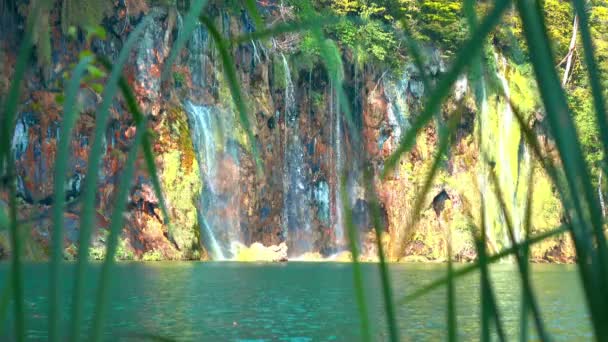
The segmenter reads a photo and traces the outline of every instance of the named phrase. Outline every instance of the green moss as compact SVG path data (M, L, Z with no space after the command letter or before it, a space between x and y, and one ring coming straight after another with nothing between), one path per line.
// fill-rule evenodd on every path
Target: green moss
M113 5L111 1L101 0L64 0L61 9L61 25L64 33L68 33L70 27L75 26L84 29L99 25L104 17L113 10Z
M285 80L286 76L285 72L285 68L283 62L279 56L275 55L271 60L272 68L272 83L275 89L285 89L286 85Z
M170 208L170 212L173 229L173 237L177 244L183 248L182 253L189 253L188 248L197 242L196 231L198 227L198 219L195 204L201 190L201 183L198 163L195 157L195 153L188 128L186 115L182 110L174 109L169 111L168 116L164 122L165 127L169 128L169 136L162 136L169 146L175 146L167 149L160 157L162 167L159 175L167 203Z
M164 260L164 256L163 255L160 251L156 250L150 250L143 254L142 258L140 259L143 261L160 261Z
M127 239L121 238L119 241L116 252L115 257L116 260L133 260L135 259L135 255Z
M89 258L92 260L102 260L105 258L106 254L106 247L105 245L103 246L94 246L90 247L89 252Z

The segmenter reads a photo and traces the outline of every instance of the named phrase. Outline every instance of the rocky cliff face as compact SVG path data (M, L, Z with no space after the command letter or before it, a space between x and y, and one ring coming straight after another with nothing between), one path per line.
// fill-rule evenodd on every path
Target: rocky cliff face
M161 85L160 74L174 41L182 30L180 13L173 8L146 7L124 11L119 8L103 22L108 35L105 40L72 39L61 33L57 10L51 11L52 35L52 62L47 68L34 67L29 71L12 144L17 167L21 214L30 229L32 255L44 256L48 248L55 149L63 110L56 99L61 92L64 76L82 49L91 49L115 59L129 33L145 14L153 17L153 24L147 27L124 71L156 136L154 143L156 161L172 221L170 228L162 222L158 201L141 160L132 187L119 257L129 259L233 259L239 247L257 242L267 246L286 242L290 258L315 251L326 257L345 249L346 239L340 192L340 174L347 171L346 192L367 258L373 258L375 250L368 204L360 169L371 167L387 231L382 239L392 260L441 260L446 258L447 243L452 243L452 254L461 261L475 258L470 221L480 222L479 207L483 200L487 205L486 229L496 250L509 244L504 232L504 219L498 211L487 181L489 169L480 156L482 150L499 166L501 185L509 196L509 207L520 234L523 230L521 220L529 172L536 174L534 230L541 231L559 224L561 208L544 173L532 165L500 85L529 113L540 112L535 102L533 81L498 53L487 76L487 88L477 102L465 77L459 81L435 122L417 137L415 149L403 157L395 171L385 181L378 178L385 161L421 110L426 92L419 71L410 64L400 73L391 74L373 65L357 67L346 50L343 55L345 90L351 102L353 121L349 126L334 85L321 62L306 60L299 48L297 35L264 41L254 41L231 48L256 141L249 141L238 121L216 49L207 31L199 26L179 56L169 83ZM117 97L111 109L112 114L104 142L94 241L94 257L101 257L117 181L133 137L134 123L122 100ZM102 99L94 88L83 84L79 96L81 114L74 135L66 185L70 204L66 213L66 258L75 254L79 227L79 200L95 123L94 111ZM436 152L439 125L445 124L456 111L462 113L457 132L415 226L411 220L413 207ZM234 37L256 29L245 11L209 9L223 36ZM19 32L1 38L3 72L0 93L4 94L14 66ZM568 242L561 238L549 241L532 251L535 259L566 260L572 256ZM433 80L440 78L448 63L433 46L428 47L425 73ZM263 172L257 174L251 146L256 145L262 161ZM272 5L263 8L266 19L280 19ZM363 138L360 146L353 140L353 126Z

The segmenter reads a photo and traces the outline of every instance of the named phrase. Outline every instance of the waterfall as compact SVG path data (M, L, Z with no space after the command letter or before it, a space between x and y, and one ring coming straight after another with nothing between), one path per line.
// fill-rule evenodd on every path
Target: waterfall
M184 105L190 121L190 130L199 167L203 188L199 201L199 220L206 246L215 260L229 259L233 242L240 242L242 238L240 232L239 184L238 155L233 142L228 139L225 133L231 132L233 127L232 116L213 107L198 105L186 101Z
M338 245L344 244L344 224L342 215L343 205L340 193L341 181L344 171L344 161L342 147L343 136L341 126L342 120L337 89L334 89L332 82L331 92L332 90L331 98L332 100L330 104L332 132L332 142L334 154L334 172L336 181L335 210L334 232L337 246Z
M198 24L192 35L192 37L189 42L189 58L188 63L192 77L193 84L203 88L206 84L207 75L206 70L207 62L208 64L209 39L207 30L200 24Z
M526 189L518 184L527 185L525 181L522 182L522 178L530 172L530 159L528 150L521 138L521 132L515 119L511 105L510 90L509 84L506 77L506 73L508 65L505 56L496 56L498 66L497 77L500 81L504 94L504 101L500 119L499 152L500 157L499 168L499 173L501 185L513 224L515 241L520 241L521 237L521 233L524 229L523 224L523 217L525 209L525 197Z
M17 119L16 124L11 144L11 148L14 154L14 159L19 161L21 157L27 149L28 145L28 128L23 119Z
M409 129L409 123L407 118L409 114L408 98L410 94L415 97L421 96L423 90L423 86L412 79L411 70L406 69L399 79L395 80L386 77L383 81L384 93L387 103L387 126L383 131L387 132L380 138L378 147L381 151L384 145L387 141L391 141L393 146L397 146L401 139L403 132Z
M284 234L290 244L290 255L295 255L311 251L313 241L311 225L312 212L310 200L312 196L310 183L305 167L305 149L300 136L300 130L295 95L295 90L288 62L285 56L281 54L284 71L284 82L285 88L284 99L285 103L284 114L284 136L283 202L283 212Z
M494 167L503 196L513 227L515 240L520 241L522 236L527 193L527 177L531 171L530 154L522 139L522 135L510 104L510 88L508 80L508 62L502 55L494 54L496 68L494 76L497 80L496 100L495 105L490 105L487 86L482 79L481 104L479 112L481 148L480 154L483 161L480 167L479 183L482 198L486 209L485 226L486 233L496 249L509 247L511 243L506 224L506 220L499 203L490 185L489 176L491 171L490 167ZM487 162L493 162L495 166L488 166Z

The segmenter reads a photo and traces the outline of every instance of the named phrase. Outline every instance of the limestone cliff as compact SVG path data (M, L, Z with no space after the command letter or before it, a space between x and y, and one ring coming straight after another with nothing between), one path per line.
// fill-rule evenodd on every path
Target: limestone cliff
M415 148L401 159L396 170L385 181L378 178L386 161L421 110L429 90L423 87L421 71L434 83L445 71L450 62L433 43L426 46L426 70L417 70L411 62L394 71L373 63L360 66L346 46L341 49L345 86L354 119L350 125L338 100L337 84L332 83L321 60L310 60L298 45L303 36L296 34L231 46L256 141L249 141L238 119L214 43L202 25L197 28L175 64L169 82L161 84L160 73L175 41L182 31L182 12L176 7L149 4L135 7L135 1L118 2L103 21L107 38L72 37L62 31L59 8L51 9L51 64L41 67L33 57L20 105L12 147L17 166L21 216L31 233L31 256L44 257L48 248L55 149L62 115L61 103L57 100L80 51L88 49L115 59L126 38L144 15L152 17L124 72L149 120L149 128L155 132L154 151L172 226L165 225L142 157L132 186L119 254L123 259L221 259L234 257L233 243L275 245L286 241L289 257L316 252L326 257L346 249L346 235L342 216L339 184L342 171L347 173L346 191L366 256L374 256L374 237L361 169L371 167L387 232L383 240L391 260L445 260L447 243L451 240L453 257L463 261L475 258L471 223L479 223L481 201L487 204L486 228L494 251L508 245L503 222L488 184L488 168L480 156L482 150L499 166L501 183L509 197L508 205L521 235L528 175L535 174L533 227L536 233L559 225L562 209L545 174L532 164L504 94L520 105L533 125L542 132L542 115L533 79L522 67L503 57L498 47L492 47L496 54L486 73L487 86L481 98L474 96L474 88L463 76L433 123L417 137ZM114 99L105 140L98 194L93 257L101 257L117 182L133 137L134 122L121 98ZM66 257L73 256L77 248L79 203L95 121L94 112L101 99L97 89L84 83L79 94L80 115L72 143L69 172L65 243ZM419 223L412 224L412 210L436 152L440 126L459 110L458 129L428 197L423 202ZM224 37L235 37L256 29L245 9L226 9L212 5L207 10ZM2 65L0 93L5 94L15 61L21 31L14 30L0 37ZM533 259L567 261L574 255L565 237L547 241L532 251ZM266 3L259 7L268 23L286 19L278 6ZM263 173L256 173L252 149L255 144L261 156ZM360 146L353 140L353 126L363 139Z

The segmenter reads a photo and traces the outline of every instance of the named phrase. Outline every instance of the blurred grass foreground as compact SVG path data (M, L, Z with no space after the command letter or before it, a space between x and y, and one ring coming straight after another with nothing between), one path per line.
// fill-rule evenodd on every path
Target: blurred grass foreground
M385 0L237 1L167 0L0 0L0 257L8 262L0 265L0 336L7 340L267 340L552 340L605 340L608 335L608 248L604 223L608 137L606 104L608 61L608 0ZM573 265L535 265L541 262Z

